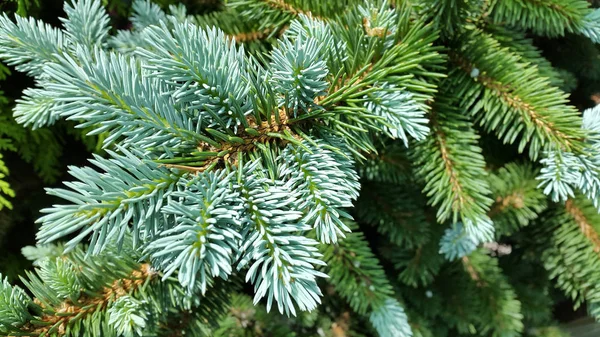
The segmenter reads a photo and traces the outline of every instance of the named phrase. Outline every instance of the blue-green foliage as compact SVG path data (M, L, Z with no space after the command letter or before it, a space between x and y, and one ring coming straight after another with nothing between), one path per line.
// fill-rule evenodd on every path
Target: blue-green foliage
M41 211L46 214L40 220L42 227L38 234L38 240L42 243L48 243L73 232L80 231L77 236L67 242L66 247L72 249L86 238L91 235L90 251L97 253L103 250L108 238L115 237L121 240L129 230L129 225L134 235L134 246L141 240L154 237L164 228L164 219L160 212L163 203L174 189L180 174L175 174L155 163L143 161L130 152L123 150L121 155L110 151L111 160L97 156L90 162L103 171L88 167L71 167L70 174L78 180L64 183L69 189L51 189L47 192L73 202L73 204L59 205Z
M154 5L139 1L134 4L134 26L144 41L131 56L102 49L108 39L106 15L94 1L84 0L67 6L64 31L30 20L18 19L16 25L6 17L2 18L0 44L6 49L1 56L19 69L37 77L39 87L28 93L18 107L20 121L38 127L48 124L58 118L70 118L93 130L89 134L110 133L104 140L104 147L117 145L117 152L108 151L110 159L98 157L91 161L95 167L70 168L77 181L66 183L68 189L50 189L50 193L69 202L44 210L38 239L45 244L73 234L65 247L71 251L81 242L89 240L89 252L96 254L102 252L111 238L120 243L131 231L135 247L140 245L166 278L177 271L180 283L191 291L206 291L214 276L226 279L233 271L248 268L246 279L255 285L256 301L266 296L268 309L275 300L279 311L294 314L297 310L313 310L320 301L321 292L315 278L326 276L313 268L323 263L316 247L318 242L305 236L304 231L314 229L320 242L335 244L349 229L341 220L350 217L346 210L358 196L359 184L348 145L325 130L315 132L331 115L312 112L320 109L314 101L328 90L329 64L338 64L323 50L334 40L328 26L304 18L304 24L295 23L295 33L272 52L270 65L264 69L219 30L199 28L181 17L166 16ZM421 137L411 123L394 126L394 135ZM372 123L372 130L390 129L395 119ZM416 113L415 123L425 123L421 113ZM293 123L296 117L313 127ZM85 22L86 30L74 30Z
M144 31L146 37L151 43L148 49L141 49L137 52L146 62L143 67L148 70L147 76L158 78L170 85L162 95L168 94L174 98L176 104L189 111L188 115L197 117L196 123L204 127L216 125L223 128L240 125L252 108L248 95L249 91L247 67L243 49L226 40L224 33L214 28L206 30L189 23L176 24L172 31L164 22L160 27L154 26Z
M464 256L468 255L476 249L478 245L478 243L464 228L461 222L454 224L453 228L446 229L445 233L440 242L440 253L444 255L446 259L452 261L463 257Z
M305 147L287 147L280 156L282 165L279 169L280 177L293 183L294 188L300 192L299 201L299 208L305 210L304 222L313 226L320 241L326 243L334 243L350 229L341 220L352 218L344 209L352 206L352 201L358 197L359 184L357 175L353 168L353 162L347 154L341 153L335 148L320 142L315 144L309 144Z
M167 18L166 14L161 10L160 6L152 2L148 1L133 1L132 8L133 15L130 18L135 31L139 31L149 26L154 25L161 22L165 22Z
M600 117L600 106L585 110L583 114L582 129L586 131L588 136L586 144L586 153L577 155L570 152L558 151L550 151L546 153L546 158L540 160L544 165L538 178L541 181L539 186L544 188L544 193L551 196L554 201L563 201L569 198L575 197L575 191L579 191L592 201L596 207L600 207Z
M143 303L129 296L124 296L117 299L112 305L108 311L108 316L109 318L108 323L116 327L118 334L127 337L139 336L143 334L143 330L146 326L146 319L144 310L142 309Z
M82 288L80 273L77 266L71 261L58 258L56 259L47 258L39 262L39 270L38 272L41 278L55 291L57 296L65 298L78 298Z
M19 288L14 288L9 284L8 280L0 276L1 283L0 284L0 333L5 333L9 332L11 328L24 324L33 317L28 312L27 307L27 303L30 299L26 292Z
M579 159L573 154L569 152L565 153L557 152L548 152L547 157L540 161L544 164L539 179L543 181L539 184L544 187L544 193L551 196L554 201L564 200L570 196L574 196L573 187L575 185L579 182L580 174L580 164Z
M270 310L273 300L277 301L278 311L295 314L296 309L291 300L296 300L299 310L313 310L320 301L321 292L316 283L316 277L326 277L326 275L314 269L314 266L325 264L319 259L321 255L316 249L318 242L299 234L310 228L307 223L301 221L302 212L298 211L298 192L294 193L290 181L286 182L279 180L271 181L260 176L258 172L253 172L256 165L247 165L244 170L246 181L239 181L235 187L239 191L245 212L242 234L244 238L240 248L241 259L237 270L249 266L246 276L246 281L252 281L256 293L254 299L255 304L263 297L267 296L267 309Z
M580 29L580 33L585 36L591 40L595 43L600 43L600 9L595 9L595 10L586 15L583 21L583 25Z
M378 333L380 337L407 336L412 336L411 328L408 324L407 317L401 305L394 299L388 299L384 305L372 312L369 319Z
M292 21L289 28L285 31L284 36L293 41L301 40L306 41L315 40L317 44L316 48L319 55L312 57L325 61L327 65L326 70L334 75L343 68L343 63L349 57L346 51L347 43L338 36L334 35L330 26L323 21L315 19L306 15L300 14L297 20Z
M195 177L183 178L178 181L178 191L172 193L171 198L176 199L163 208L163 212L175 217L175 224L172 228L164 230L159 238L149 244L147 250L156 265L165 271L164 278L168 277L177 270L181 271L178 276L181 284L186 287L195 287L197 277L203 294L206 290L210 277L220 277L226 279L231 274L234 255L241 237L238 232L241 225L240 215L241 205L236 205L239 195L231 189L232 179L232 174L226 176L224 171L213 173L202 174Z
M389 85L383 84L380 90L368 96L369 100L365 104L367 109L375 115L380 116L387 125L384 129L390 138L400 138L407 147L410 135L413 139L422 140L429 133L429 129L426 125L427 119L424 112L417 103L413 100L410 92Z
M316 309L321 302L320 282L329 282L335 292L382 337L417 335L427 330L408 325L420 321L399 298L405 289L394 288L379 257L387 256L398 271L401 283L417 290L405 301L415 303L422 295L437 306L425 320L441 319L450 326L445 334L519 336L525 327L520 304L497 259L478 247L534 220L547 204L541 191L534 192L536 170L507 166L495 176L480 140L492 137L528 153L534 161L544 152L539 185L558 202L582 193L598 206L600 200L599 112L587 111L582 119L561 90L550 85L558 80L550 65L522 34L513 42L511 27L492 27L503 23L551 36L577 31L596 40L595 16L583 0L551 0L541 16L536 4L493 1L488 6L474 1L417 1L414 8L404 2L393 7L384 1L237 0L229 2L223 15L238 15L260 31L235 36L210 25L210 21L235 23L236 18L190 18L182 6L172 6L170 16L148 1L133 1L132 30L108 36L108 15L95 0L79 0L65 7L64 30L28 19L0 17L0 58L36 78L36 87L27 90L15 109L17 122L39 129L65 117L94 134L104 133L108 157L95 156L90 166L69 168L74 181L47 191L63 201L43 211L38 239L43 244L65 239L64 251L77 257L74 261L60 257L37 262L38 270L23 281L41 305L5 284L0 290L0 313L7 312L12 334L29 333L43 313L67 318L68 324L39 329L52 333L65 326L73 337L91 325L96 335L203 335L217 302L198 304L240 278L254 287L254 303L265 302L267 312L273 307L290 316ZM362 180L373 190L360 197L373 199L355 212L359 219L392 237L376 252L351 221ZM590 239L580 214L568 204L565 231L583 246ZM558 251L545 251L548 270L573 266ZM88 310L82 316L56 312L65 302ZM255 49L248 40L257 37L279 42ZM523 172L522 186L497 182ZM563 289L576 288L580 279L562 278L559 283ZM577 288L577 298L597 303L596 295ZM517 220L495 232L493 221ZM433 224L455 224L444 233ZM482 138L477 123L489 134ZM410 195L422 193L423 203ZM466 286L457 288L445 278ZM4 308L15 301L17 310ZM555 10L560 4L568 13Z
M293 42L288 39L283 39L277 49L276 47L272 54L271 68L273 72L272 77L275 92L282 95L283 104L288 108L294 110L294 117L298 116L298 111L302 111L309 112L313 107L315 98L326 93L329 84L323 79L328 75L328 70L324 61L320 59L320 48L326 47L320 45L318 40L310 37L306 38L299 34Z
M80 1L72 4L66 2L64 8L67 18L60 18L64 25L64 33L73 41L86 46L100 45L106 41L110 27L110 20L105 10L100 2Z

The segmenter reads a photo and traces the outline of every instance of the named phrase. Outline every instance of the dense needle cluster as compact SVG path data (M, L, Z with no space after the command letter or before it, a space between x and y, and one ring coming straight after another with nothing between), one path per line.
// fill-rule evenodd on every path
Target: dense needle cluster
M65 118L101 137L107 156L96 155L86 167L69 167L73 180L47 192L63 201L42 211L37 239L40 245L25 251L38 267L23 280L29 292L5 282L0 285L0 335L78 336L205 335L231 336L248 327L247 315L256 316L254 332L281 337L296 333L342 336L353 329L382 336L549 336L556 331L549 312L536 308L549 302L550 279L578 305L586 302L592 316L600 318L600 214L600 109L594 108L581 113L569 103L562 78L523 32L553 37L576 33L600 43L599 13L583 0L508 0L328 1L294 0L231 0L219 12L190 17L183 6L171 6L168 13L147 0L133 1L132 29L111 36L108 15L99 0L80 0L66 3L62 29L22 17L0 16L0 59L35 78L35 87L25 91L14 112L18 123L39 129ZM511 146L528 160L492 165L481 145L481 135ZM322 309L331 318L341 306L360 314L355 323L310 315ZM273 306L288 316L289 330L275 330L269 322L284 319L269 312ZM547 276L532 296L527 271ZM240 294L244 283L250 284L254 295L252 305ZM499 248L502 240L516 243L513 254ZM504 263L520 266L506 272ZM253 310L239 316L236 310Z

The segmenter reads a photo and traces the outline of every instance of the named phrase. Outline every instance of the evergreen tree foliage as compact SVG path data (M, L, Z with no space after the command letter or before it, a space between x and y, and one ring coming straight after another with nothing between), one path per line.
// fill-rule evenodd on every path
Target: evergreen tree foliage
M55 185L66 173L66 164L83 161L76 157L85 156L91 151L99 152L100 146L96 137L84 137L89 130L74 129L74 122L58 121L51 127L33 129L29 126L23 128L22 112L17 112L13 117L13 108L20 97L24 88L32 84L32 80L24 74L0 63L0 148L0 209L0 245L4 249L0 261L0 271L13 281L27 265L27 261L20 256L20 248L25 244L32 244L37 227L33 222L39 215L39 209L52 202L51 198L45 197L44 186ZM0 4L0 10L11 15L15 13L21 16L43 17L55 25L60 25L58 16L63 14L62 1L18 0L20 1L5 1ZM126 2L118 1L104 1L111 10L111 23L117 25L120 17L127 17L127 6L122 6ZM39 107L23 104L20 111L28 112ZM111 9L118 3L123 9L116 12ZM36 95L35 89L26 90L26 94ZM39 101L41 105L50 103Z
M600 320L600 137L600 108L579 109L568 99L583 71L572 66L558 69L537 46L542 39L583 40L589 58L598 53L599 13L586 0L429 0L391 1L231 0L212 13L191 16L181 4L168 6L168 11L146 0L132 3L131 28L111 34L110 18L99 0L80 0L66 3L62 29L29 18L0 16L0 60L35 78L35 87L26 90L14 109L17 123L42 129L64 118L100 137L106 157L95 155L88 166L70 166L71 180L47 192L61 201L42 210L37 248L30 247L23 252L35 261L35 269L22 278L23 287L3 281L0 287L0 335L67 336L237 336L563 336L549 310L554 300L549 289L558 288L576 308L585 305L590 316ZM588 74L588 90L600 90L595 74Z

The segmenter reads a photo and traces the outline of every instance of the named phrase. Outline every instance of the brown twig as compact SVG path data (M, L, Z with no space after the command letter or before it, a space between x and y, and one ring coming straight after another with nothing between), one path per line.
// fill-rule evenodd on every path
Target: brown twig
M575 221L578 225L581 231L587 239L591 242L593 246L594 252L600 253L600 237L597 232L589 222L587 218L580 208L574 203L572 199L570 199L565 202L565 207L568 214L572 216Z

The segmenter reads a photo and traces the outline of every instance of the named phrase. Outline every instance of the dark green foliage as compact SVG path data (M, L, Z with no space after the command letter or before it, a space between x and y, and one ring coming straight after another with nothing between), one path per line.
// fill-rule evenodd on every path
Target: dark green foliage
M509 235L516 232L522 227L526 226L533 220L537 219L539 215L547 208L547 200L543 192L536 188L538 184L536 177L539 173L534 170L529 164L523 164L511 163L499 169L498 172L489 176L490 184L494 201L489 213L490 216L495 223L497 236L504 235Z
M544 35L552 37L562 36L567 32L574 32L579 29L585 16L589 13L589 5L587 1L581 0L530 0L500 1L492 1L490 18L495 22L505 24L509 26L530 29L535 33L539 35Z

